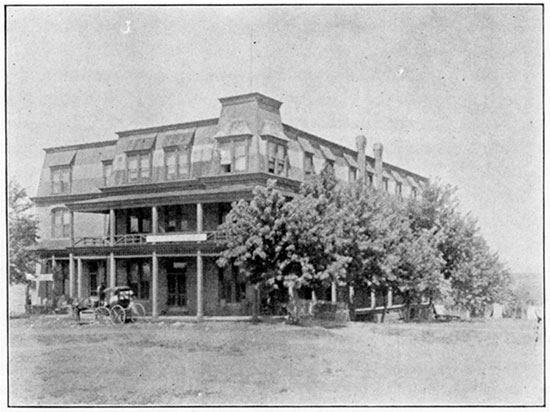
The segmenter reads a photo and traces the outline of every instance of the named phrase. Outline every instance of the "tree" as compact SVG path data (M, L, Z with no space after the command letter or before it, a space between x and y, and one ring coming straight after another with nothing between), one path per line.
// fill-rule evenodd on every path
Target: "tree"
M473 315L481 314L487 305L507 299L509 295L509 273L500 262L498 256L490 251L485 241L479 233L479 228L475 219L468 215L463 216L458 210L459 203L456 197L456 189L447 185L443 186L438 181L427 186L423 191L418 201L409 203L408 211L413 231L429 230L433 233L435 245L441 254L443 261L443 276L450 286L449 295L452 304L457 307L469 310Z
M26 190L19 185L13 178L9 181L8 196L8 204L9 268L10 283L22 283L26 282L26 273L30 273L34 272L35 256L31 249L36 243L38 239L38 223L31 211L33 205L27 195Z

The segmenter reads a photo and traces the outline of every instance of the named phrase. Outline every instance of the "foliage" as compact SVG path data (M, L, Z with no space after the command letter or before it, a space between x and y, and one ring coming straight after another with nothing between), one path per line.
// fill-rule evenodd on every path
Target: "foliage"
M38 237L38 222L31 213L33 205L27 195L26 190L19 185L15 180L11 179L9 183L8 192L8 211L9 261L10 283L24 283L26 280L26 273L32 273L34 270L35 256L30 248L36 244Z
M300 191L293 199L287 199L277 190L275 181L270 181L266 188L257 188L251 201L241 201L235 204L221 230L227 237L222 243L224 250L218 262L222 266L235 263L253 284L263 283L274 286L325 288L335 281L341 286L370 287L384 293L391 287L404 298L405 304L412 304L424 297L433 300L451 299L454 305L480 313L488 304L509 298L509 277L508 273L480 236L475 220L459 213L455 189L436 183L427 185L419 199L406 201L360 183L342 186L337 183L332 167L327 167L318 175L302 184Z
M443 259L443 275L450 285L449 296L453 305L470 311L474 314L481 314L487 305L509 299L509 291L510 279L508 272L499 261L498 256L490 251L488 246L479 233L477 222L469 215L463 216L458 210L458 202L455 188L435 182L425 188L419 201L409 203L408 212L414 230L429 230L433 232L433 240Z

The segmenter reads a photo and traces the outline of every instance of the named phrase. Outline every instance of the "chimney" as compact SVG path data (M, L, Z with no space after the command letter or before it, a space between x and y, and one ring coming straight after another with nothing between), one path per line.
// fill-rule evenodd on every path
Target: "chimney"
M382 158L383 150L383 145L380 143L375 143L373 146L374 155L375 159L375 187L380 190L384 189L383 188L383 162Z
M358 175L358 180L365 181L366 175L366 155L365 150L367 141L365 135L360 135L356 137L356 145L358 154L357 156L357 160L359 168Z

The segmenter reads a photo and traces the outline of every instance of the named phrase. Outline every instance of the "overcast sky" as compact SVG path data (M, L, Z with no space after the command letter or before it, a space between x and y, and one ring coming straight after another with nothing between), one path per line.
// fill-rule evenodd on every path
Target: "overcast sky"
M384 144L384 160L426 176L457 186L462 209L477 217L484 236L513 272L542 272L542 8L538 6L482 6L308 7L31 7L7 9L8 149L8 173L35 195L45 147L114 139L116 131L217 117L221 108L217 98L257 91L282 101L281 115L284 123L354 148L356 134L367 135L367 153L372 155L373 142Z

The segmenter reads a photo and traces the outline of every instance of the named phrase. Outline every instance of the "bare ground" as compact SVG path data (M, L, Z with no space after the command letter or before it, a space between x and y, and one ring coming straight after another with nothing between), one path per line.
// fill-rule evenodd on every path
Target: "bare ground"
M13 406L48 405L227 405L231 404L278 405L300 404L317 405L543 405L543 343L535 321L508 320L464 323L382 324L352 323L343 328L300 327L277 323L232 323L228 322L180 323L142 323L119 326L93 324L79 325L67 316L44 316L10 320L9 375L9 403Z

